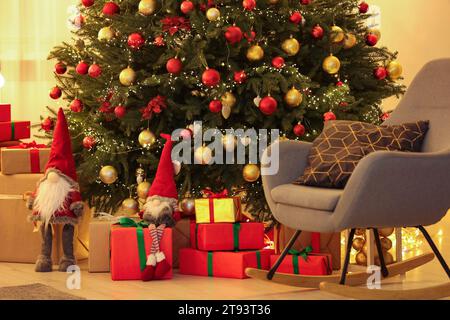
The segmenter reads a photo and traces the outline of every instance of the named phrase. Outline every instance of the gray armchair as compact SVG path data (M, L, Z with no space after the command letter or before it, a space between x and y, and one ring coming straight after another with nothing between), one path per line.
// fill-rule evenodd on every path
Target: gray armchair
M422 153L376 152L364 158L357 167L344 190L325 189L291 184L304 172L311 143L288 141L279 142L280 158L280 169L277 175L262 177L264 190L269 205L275 218L281 223L299 231L293 236L297 238L301 231L324 232L339 232L347 229L351 229L347 255L341 279L341 285L345 282L352 241L356 228L374 228L377 249L381 252L377 229L385 227L419 227L426 237L450 278L450 270L423 227L435 224L443 218L450 207L450 59L431 61L420 71L396 110L385 124L398 124L420 120L430 120L430 128L425 141ZM270 280L289 249L289 244L277 263L267 276ZM383 275L389 276L381 253L380 257ZM263 156L262 164L268 159L269 148Z

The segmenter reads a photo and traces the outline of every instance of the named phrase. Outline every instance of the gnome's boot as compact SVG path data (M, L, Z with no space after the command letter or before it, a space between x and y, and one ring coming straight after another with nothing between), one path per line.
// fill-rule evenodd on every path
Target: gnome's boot
M73 251L74 228L74 226L70 224L66 224L63 228L62 235L63 257L61 257L59 264L59 271L63 272L67 272L68 267L76 264L76 262Z
M38 257L35 266L35 272L52 272L52 263L51 259L52 247L52 229L51 225L45 226L45 224L42 224L40 230L41 228L42 242L41 253Z

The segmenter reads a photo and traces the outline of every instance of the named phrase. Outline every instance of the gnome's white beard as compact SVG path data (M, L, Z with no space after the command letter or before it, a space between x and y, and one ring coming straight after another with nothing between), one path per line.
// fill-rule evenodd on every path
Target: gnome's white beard
M49 226L48 225L55 212L66 209L65 201L69 193L74 190L72 186L65 178L60 178L58 182L54 183L47 180L42 181L39 185L37 192L36 198L34 204L34 210L38 212L41 218L45 222L45 226Z

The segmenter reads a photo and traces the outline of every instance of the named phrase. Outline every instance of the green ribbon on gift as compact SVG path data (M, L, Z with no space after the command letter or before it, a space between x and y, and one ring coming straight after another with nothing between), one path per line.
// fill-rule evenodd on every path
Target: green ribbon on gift
M241 224L240 223L236 223L234 224L233 225L233 232L234 246L234 250L237 251L239 250L239 236L241 228Z
M147 258L145 247L144 233L143 228L148 227L147 223L143 221L137 222L132 219L124 217L119 219L118 225L119 225L125 228L136 228L137 239L139 259L140 263L140 268L142 272L146 268Z
M293 269L293 273L296 274L300 274L299 269L299 259L300 255L306 262L308 259L309 254L313 251L313 250L312 246L309 246L307 247L301 251L300 251L293 249L289 250L289 254L292 255Z
M260 251L256 251L257 267L257 269L262 269L261 262L261 253Z
M12 141L15 140L15 123L13 122L11 122L11 139Z
M208 275L209 277L213 277L213 252L208 252L207 263L207 267Z

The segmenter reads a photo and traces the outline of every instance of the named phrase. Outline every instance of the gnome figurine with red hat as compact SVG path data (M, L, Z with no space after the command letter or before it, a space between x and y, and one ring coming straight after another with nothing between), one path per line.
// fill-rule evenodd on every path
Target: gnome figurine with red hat
M72 152L71 140L64 112L60 108L54 134L50 156L45 171L45 176L38 182L36 190L28 199L27 206L32 212L30 220L36 223L41 223L40 230L42 234L42 246L41 253L38 257L35 267L35 272L48 272L52 271L52 263L51 259L52 245L52 224L60 224L64 225L62 234L63 256L59 262L59 271L65 272L68 267L76 263L73 250L74 227L77 223L83 212L84 207L79 190L76 172L75 163Z
M152 245L150 253L147 260L147 266L142 275L142 280L147 281L154 279L159 279L165 275L171 268L164 254L160 249L160 243L165 227L174 227L176 222L175 217L178 210L178 194L174 178L174 170L171 156L172 150L172 143L171 136L166 134L161 134L162 138L167 139L162 152L155 178L152 184L141 216L149 225L150 235L152 239Z

